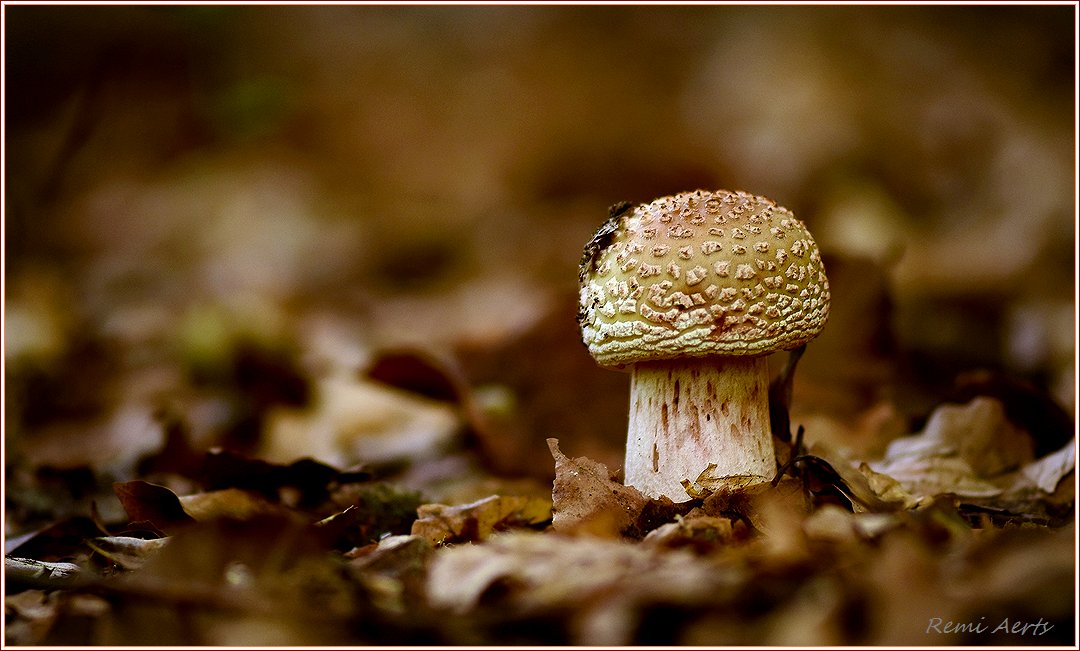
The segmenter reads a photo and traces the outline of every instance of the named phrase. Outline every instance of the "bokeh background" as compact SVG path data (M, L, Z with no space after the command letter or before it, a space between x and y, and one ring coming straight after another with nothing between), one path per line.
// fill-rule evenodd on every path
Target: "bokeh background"
M399 467L427 458L422 484L459 474L470 462L442 463L481 439L488 471L546 481L554 470L544 439L559 437L563 451L620 466L629 377L597 368L577 339L577 260L610 205L699 188L744 190L773 198L805 221L823 251L834 294L833 320L800 362L792 411L808 435L872 455L886 436L908 433L971 372L991 372L1052 396L1070 416L1075 413L1075 6L81 6L7 6L5 18L5 441L9 535L59 514L41 473L95 472L91 483L134 478L180 426L195 450L224 445L279 463L310 455L329 464ZM371 379L375 367L397 378L395 384Z

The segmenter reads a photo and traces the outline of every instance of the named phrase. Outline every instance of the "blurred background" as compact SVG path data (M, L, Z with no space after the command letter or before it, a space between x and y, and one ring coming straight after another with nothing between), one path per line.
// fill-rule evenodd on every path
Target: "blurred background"
M641 202L694 188L743 190L775 199L805 221L823 251L834 298L832 320L800 362L792 411L810 439L835 441L867 456L880 452L884 439L908 432L977 372L1050 397L1071 417L1075 409L1075 7L1065 6L611 6L5 6L6 105L4 395L10 533L44 514L42 467L60 475L93 470L96 478L131 479L166 450L226 446L281 463L308 455L343 468L357 464L414 474L409 481L428 487L472 469L548 482L554 467L544 439L557 436L564 452L621 465L629 376L596 368L577 335L577 265L583 247L617 201Z

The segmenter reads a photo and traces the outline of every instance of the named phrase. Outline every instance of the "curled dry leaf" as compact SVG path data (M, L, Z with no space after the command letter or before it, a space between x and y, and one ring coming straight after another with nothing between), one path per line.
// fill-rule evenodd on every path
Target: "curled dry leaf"
M126 570L133 570L141 568L150 559L169 543L169 538L146 539L124 536L108 536L94 539L87 543L95 552Z
M731 519L704 515L684 517L672 522L664 524L648 533L642 542L646 545L669 548L687 547L702 554L731 543L735 537L735 529Z
M466 380L458 369L451 367L447 361L434 359L431 355L419 351L407 350L387 350L378 352L377 356L366 369L365 375L370 379L436 400L457 403L461 402L468 389Z
M355 569L384 573L400 574L404 571L414 571L423 569L434 548L427 537L416 535L395 535L387 537L375 544L354 551L346 555L353 559L351 566Z
M79 516L58 522L39 531L5 541L5 556L13 556L29 558L45 561L68 559L85 550L83 542L87 539L107 533L92 518Z
M990 478L1017 468L1033 459L1033 444L1029 435L1009 422L1000 401L986 397L978 397L963 406L942 405L934 411L922 432L915 436L898 439L890 444L883 459L875 469L890 475L914 488L924 481L928 484L923 490L934 490L936 482L931 477L923 477L928 469L947 459L953 459L959 462L949 468L968 468L967 475L972 478ZM925 462L930 465L924 468L920 462Z
M185 512L197 521L201 521L224 517L242 520L265 514L279 513L284 515L288 513L285 508L270 502L255 493L235 488L229 488L179 497L179 500Z
M934 411L921 433L892 441L881 460L869 463L869 470L892 478L905 491L919 501L938 495L952 494L962 499L984 502L1000 497L1006 498L1026 488L1035 487L1049 494L1074 467L1073 443L1040 460L1034 460L1034 444L1029 434L1009 421L1001 403L993 398L978 396L964 406L944 405ZM863 472L869 477L876 477L871 472Z
M856 476L852 475L852 483L860 486L865 485L869 490L871 494L888 504L900 504L905 509L913 508L918 505L919 500L906 491L898 481L888 475L876 472L866 462L862 462L857 465L859 473L864 481L860 481Z
M857 462L841 451L821 442L817 442L809 446L809 452L793 458L790 463L815 502L821 504L838 499L854 512L889 512L904 507L908 497L906 493L898 494L884 489L896 483L887 477L873 479L860 471Z
M680 482L687 494L694 499L703 499L717 491L737 491L752 487L760 482L760 478L753 475L737 475L717 476L713 475L718 464L710 463L698 476L695 480L684 479Z
M353 558L349 566L370 597L375 607L395 615L405 615L416 608L409 608L423 598L422 590L428 562L435 548L427 537L418 535L397 535L387 537L380 542L350 553Z
M149 523L153 528L169 534L175 533L178 529L197 521L203 521L218 518L249 519L258 515L275 514L286 516L290 513L283 507L271 503L252 492L233 488L201 493L180 497L166 487L139 480L115 484L114 489L132 523Z
M114 483L114 490L129 518L133 522L148 522L154 527L166 533L173 533L178 529L193 522L194 518L187 513L175 493L166 487L140 480Z
M1016 480L1010 487L1008 492L1018 492L1029 487L1036 488L1044 493L1049 494L1054 492L1064 477L1075 471L1076 457L1076 443L1074 438L1060 449L1038 460L1028 464L1021 469Z
M348 467L360 462L376 465L397 463L431 458L453 443L461 428L462 420L455 407L443 401L435 400L373 380L345 375L332 375L316 381L313 403L304 409L277 409L269 413L264 437L257 455L272 462L285 463L298 458L311 457L322 463L340 467Z
M327 498L331 485L368 479L371 475L362 471L356 472L342 471L308 457L302 458L287 464L280 464L249 457L227 450L211 450L205 456L200 475L206 489L211 490L229 488L237 488L255 491L272 499L278 499L284 490L291 490L296 492L299 505L306 506L318 503Z
M573 534L585 533L594 535L612 537L638 535L640 528L638 522L649 500L636 489L616 482L605 465L584 457L569 459L560 451L557 439L548 439L549 448L555 460L555 478L553 488L553 527L557 532Z
M433 607L460 615L485 608L484 597L496 590L500 596L497 606L490 607L492 617L506 617L508 612L520 617L562 611L574 613L569 632L548 631L549 636L567 635L577 644L609 646L631 643L639 620L636 612L646 604L659 603L690 608L715 600L723 600L742 576L743 570L733 566L721 566L702 559L685 549L664 549L590 537L568 537L526 533L511 533L495 537L483 545L451 547L435 554L427 580L427 593Z
M412 525L412 535L423 537L436 544L485 540L496 532L518 527L528 527L545 523L551 519L552 501L543 498L516 496L493 496L469 504L454 506L438 504L425 504L416 509L419 517Z

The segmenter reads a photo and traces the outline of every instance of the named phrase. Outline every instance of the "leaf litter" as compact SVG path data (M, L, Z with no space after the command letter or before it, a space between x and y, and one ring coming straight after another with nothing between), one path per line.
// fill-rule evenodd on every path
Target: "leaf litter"
M42 645L73 638L92 644L141 644L166 639L175 644L368 644L781 645L919 644L934 621L1041 618L1049 628L1037 643L1059 643L1072 635L1073 600L1062 590L1072 578L1074 442L1037 458L1031 434L1012 420L999 400L983 395L937 408L919 432L892 440L878 459L859 459L777 419L778 472L772 484L723 488L687 478L687 502L646 498L600 461L563 455L557 438L548 439L554 477L549 494L493 477L474 484L472 491L492 490L480 498L439 503L360 466L345 470L308 458L280 464L217 449L155 475L190 492L139 479L113 484L124 518L75 518L21 538L6 557L8 641ZM436 366L395 355L380 360L377 375L457 405L468 385L442 380ZM797 354L774 381L772 411L786 415ZM1012 632L994 637L994 643L1029 641ZM985 639L970 630L956 644Z

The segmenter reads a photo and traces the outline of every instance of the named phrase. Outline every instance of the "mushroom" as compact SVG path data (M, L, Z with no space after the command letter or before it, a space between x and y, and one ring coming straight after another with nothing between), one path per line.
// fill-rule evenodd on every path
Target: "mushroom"
M775 476L776 465L769 420L767 354L797 348L817 336L830 312L830 290L817 245L801 221L770 199L743 192L699 190L662 198L647 204L613 206L610 215L585 248L579 272L580 300L578 319L584 343L599 366L631 373L630 406L624 471L625 483L654 498L665 496L676 502L691 499L684 481L709 480L711 484L738 487L769 481Z

